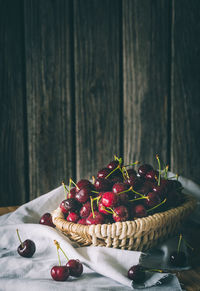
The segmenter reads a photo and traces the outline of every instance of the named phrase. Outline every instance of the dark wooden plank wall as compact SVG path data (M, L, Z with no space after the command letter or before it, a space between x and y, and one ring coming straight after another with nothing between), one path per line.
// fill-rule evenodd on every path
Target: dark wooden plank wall
M61 181L72 178L89 177L111 160L113 154L123 155L126 162L137 160L155 163L155 154L159 153L163 161L171 164L171 169L184 175L198 182L200 171L200 160L199 149L200 143L199 106L200 76L199 72L200 56L200 27L199 12L200 4L198 0L188 1L103 0L69 1L61 0L24 0L11 1L0 0L0 93L1 101L0 118L1 122L0 151L0 206L24 203L60 185Z

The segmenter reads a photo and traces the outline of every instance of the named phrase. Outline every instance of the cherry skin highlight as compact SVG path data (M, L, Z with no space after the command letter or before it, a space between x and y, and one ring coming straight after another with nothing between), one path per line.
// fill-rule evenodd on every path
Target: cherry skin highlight
M103 205L106 207L115 207L113 206L117 205L118 201L118 196L112 192L105 192L102 196L102 200L101 200Z
M67 217L67 221L71 222L76 223L80 218L78 214L74 212L73 212L69 213L69 215Z

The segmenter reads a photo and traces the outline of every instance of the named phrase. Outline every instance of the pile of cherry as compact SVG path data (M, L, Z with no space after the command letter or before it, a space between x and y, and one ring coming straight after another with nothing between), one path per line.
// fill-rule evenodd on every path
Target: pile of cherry
M69 185L69 189L63 184L65 191L65 199L60 204L60 208L64 215L67 221L85 225L109 223L126 221L144 217L173 207L177 207L182 201L182 197L181 193L182 187L181 183L176 179L167 179L168 166L161 170L160 160L157 154L156 156L159 170L155 170L150 164L144 164L139 166L137 172L132 166L138 163L138 162L131 165L123 166L122 159L115 156L115 160L111 161L106 167L98 171L96 179L93 176L93 182L83 179L75 183L70 178ZM73 188L71 187L73 183Z

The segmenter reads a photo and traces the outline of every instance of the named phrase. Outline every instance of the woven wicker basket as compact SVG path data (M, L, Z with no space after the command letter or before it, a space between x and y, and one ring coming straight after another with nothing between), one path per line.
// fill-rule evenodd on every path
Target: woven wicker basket
M89 225L84 225L68 222L64 218L64 216L59 207L52 213L53 221L57 228L70 238L72 240L77 242L81 246L87 246L92 244L94 246L102 246L125 249L131 250L144 251L154 246L158 243L171 236L177 232L181 224L194 209L196 205L196 200L189 195L185 195L184 203L178 207L146 217L137 219L133 221L119 222L109 224Z

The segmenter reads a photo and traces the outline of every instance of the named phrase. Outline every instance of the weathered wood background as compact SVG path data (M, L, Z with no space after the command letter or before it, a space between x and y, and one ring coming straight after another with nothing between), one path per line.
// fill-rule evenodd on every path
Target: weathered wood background
M0 124L0 205L18 205L30 200L60 185L62 180L67 182L70 176L75 180L81 177L90 177L111 160L114 154L122 156L126 162L137 160L155 164L155 154L158 153L164 162L170 164L171 170L199 182L200 172L200 19L200 0L174 0L83 0L0 0Z

